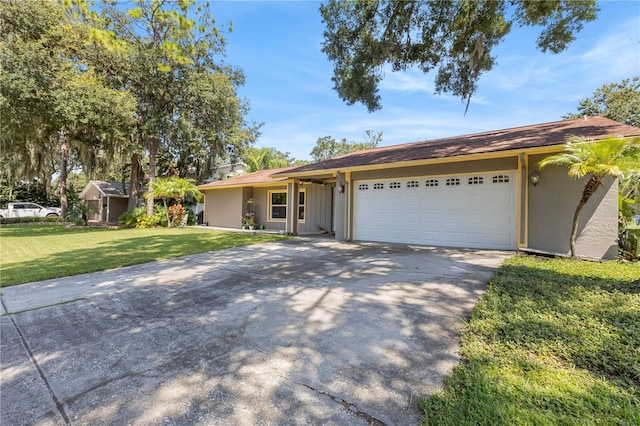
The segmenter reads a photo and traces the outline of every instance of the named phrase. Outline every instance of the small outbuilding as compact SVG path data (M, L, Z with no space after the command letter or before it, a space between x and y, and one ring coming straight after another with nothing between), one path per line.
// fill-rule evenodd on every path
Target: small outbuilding
M85 201L91 209L89 216L89 221L98 222L109 222L113 223L118 221L119 216L123 214L128 208L129 190L131 185L118 182L114 182L91 180L86 186L80 194L79 198Z
M371 241L467 248L535 251L553 254L567 254L573 215L586 181L569 179L566 168L553 166L538 171L537 163L548 155L562 153L567 137L578 136L597 141L609 136L640 137L640 129L601 117L590 117L585 119L560 121L364 150L304 166L264 171L198 186L205 195L204 221L213 226L239 227L248 202L255 210L258 221L268 229L279 229L291 234L323 231L335 233L335 239L349 241ZM597 259L611 259L617 255L617 180L609 177L590 199L581 214L576 248L578 256Z

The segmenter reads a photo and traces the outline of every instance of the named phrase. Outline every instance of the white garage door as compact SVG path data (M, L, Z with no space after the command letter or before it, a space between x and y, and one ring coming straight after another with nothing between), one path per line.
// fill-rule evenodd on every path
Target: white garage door
M516 249L516 197L515 172L486 173L395 179L363 180L354 182L354 236L355 240L409 243L454 247Z

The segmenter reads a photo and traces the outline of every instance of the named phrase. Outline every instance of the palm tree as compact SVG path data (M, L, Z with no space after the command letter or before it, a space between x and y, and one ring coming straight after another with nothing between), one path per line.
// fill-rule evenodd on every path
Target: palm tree
M261 170L271 169L289 166L292 162L294 160L288 157L289 153L284 153L279 151L273 147L264 147L260 148L250 147L245 152L243 156L243 160L247 166L246 173L252 173Z
M575 258L575 243L577 236L578 223L581 211L592 195L602 184L603 179L608 176L616 178L621 178L627 173L640 170L640 138L627 139L610 136L598 142L587 140L578 136L572 136L565 142L565 152L547 157L538 163L538 167L541 169L549 165L559 165L569 167L568 174L572 179L588 178L583 189L582 195L574 214L570 239L571 258Z
M167 226L172 228L173 222L169 215L169 210L167 206L167 200L172 199L176 200L177 204L181 204L187 196L192 196L198 201L202 199L203 195L197 188L194 180L181 178L174 176L170 176L166 178L158 178L151 182L148 190L145 196L148 199L152 197L154 199L162 199L167 219Z

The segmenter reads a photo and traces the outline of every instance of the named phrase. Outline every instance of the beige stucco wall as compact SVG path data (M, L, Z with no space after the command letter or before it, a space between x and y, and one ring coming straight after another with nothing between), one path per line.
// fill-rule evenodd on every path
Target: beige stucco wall
M84 199L93 210L88 216L88 219L92 221L102 221L102 212L100 200L100 193L98 189L92 184L91 184L84 197Z
M528 248L552 253L569 254L569 242L574 212L580 200L586 179L574 180L568 177L566 167L550 166L540 171L540 183L534 186L529 182L528 217ZM576 256L597 259L613 259L617 253L617 203L618 181L608 177L604 183L591 197L581 212L576 243ZM530 157L529 163L532 171L543 156Z
M100 193L98 189L92 184L91 185L85 195L84 199L88 201L89 200L95 200L99 199L100 195Z
M205 190L204 222L210 226L214 226L234 228L239 228L241 224L241 217L243 213L243 196L246 195L242 188L231 188L229 189Z

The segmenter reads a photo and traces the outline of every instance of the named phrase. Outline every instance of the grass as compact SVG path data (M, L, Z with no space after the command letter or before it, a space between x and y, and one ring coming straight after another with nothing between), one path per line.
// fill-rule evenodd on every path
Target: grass
M25 225L19 226L0 227L0 288L22 283L98 271L185 255L193 254L250 244L279 240L284 237L272 234L260 234L256 236L249 232L227 232L198 228L180 228L118 229L70 227L59 225Z
M487 291L476 306L463 334L462 353L463 361L446 381L444 391L421 401L424 425L640 425L640 282L640 264L600 263L516 256L505 263L494 275Z

